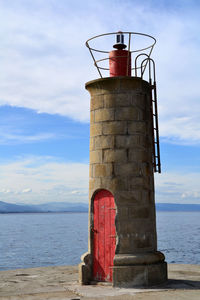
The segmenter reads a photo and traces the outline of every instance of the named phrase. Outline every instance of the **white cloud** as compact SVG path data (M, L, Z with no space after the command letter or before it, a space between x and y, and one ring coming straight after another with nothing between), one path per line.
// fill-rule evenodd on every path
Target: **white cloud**
M0 144L3 145L11 145L21 143L25 144L26 143L33 143L35 142L58 138L58 135L57 135L53 133L42 133L31 135L25 135L16 133L8 128L6 128L5 131L0 129Z
M79 194L79 191L72 191L71 194Z
M28 188L24 189L23 189L21 193L25 194L26 193L31 193L32 191L32 189Z
M172 172L165 172L160 175L156 174L155 178L155 182L156 198L157 202L178 203L195 203L200 204L200 188L199 184L200 180L200 173L196 172L185 172L179 173L181 172L170 171Z
M0 193L7 194L11 193L11 190L9 189L4 189L4 188L0 190Z
M14 202L37 203L56 201L68 201L87 202L88 200L87 193L88 195L88 178L89 176L88 165L83 163L74 163L60 162L48 157L32 157L26 159L5 163L0 165L0 200L2 201L14 203Z
M88 173L88 164L82 163L75 163L56 161L55 158L45 157L32 157L12 162L8 162L0 165L0 200L2 201L14 203L14 202L35 203L62 201L88 202L88 184L89 178ZM196 172L180 172L170 172L155 176L156 202L181 203L196 203L200 204L200 189L199 185L200 179L200 173Z
M151 1L145 4L140 1L99 1L95 0L86 2L61 0L37 1L15 1L9 1L1 2L0 23L1 48L0 53L1 72L0 77L0 104L31 108L37 111L63 115L80 121L89 122L89 96L84 89L84 83L91 79L97 78L98 74L94 67L89 53L84 44L89 37L102 33L119 30L127 30L148 33L154 35L158 41L154 51L157 68L157 74L160 126L160 135L169 142L183 144L195 144L200 142L200 126L199 122L200 108L199 72L200 68L199 51L199 5L194 6L195 1L190 1L190 6L185 2L177 2L176 9L170 9L161 5L153 5Z

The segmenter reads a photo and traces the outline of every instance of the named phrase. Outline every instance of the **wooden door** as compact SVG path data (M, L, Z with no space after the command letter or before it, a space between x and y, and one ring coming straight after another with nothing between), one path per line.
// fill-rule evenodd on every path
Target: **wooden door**
M93 279L96 281L112 281L112 273L113 261L115 253L116 234L115 227L115 215L116 213L114 199L113 195L107 190L101 190L95 195L94 202L94 214L93 237Z

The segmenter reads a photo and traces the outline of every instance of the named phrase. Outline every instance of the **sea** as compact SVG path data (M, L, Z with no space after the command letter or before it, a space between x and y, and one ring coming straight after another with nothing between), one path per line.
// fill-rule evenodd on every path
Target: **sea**
M17 214L0 214L0 270L6 270L22 268L30 268L46 266L75 265L79 263L81 255L87 251L88 243L88 213L19 213ZM200 264L200 212L157 212L157 227L158 249L164 253L168 263L192 264Z

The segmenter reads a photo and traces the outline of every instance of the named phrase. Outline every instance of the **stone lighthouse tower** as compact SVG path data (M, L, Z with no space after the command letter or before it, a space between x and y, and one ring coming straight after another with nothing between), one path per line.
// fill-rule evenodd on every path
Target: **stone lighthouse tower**
M102 35L92 38L86 42L101 78L86 83L86 88L89 92L91 97L90 112L90 164L89 199L89 239L88 252L82 256L82 262L79 266L80 283L85 284L91 284L97 282L111 282L113 286L126 287L141 286L145 287L162 283L167 280L167 266L164 255L157 250L156 222L154 188L154 172L161 172L160 163L157 108L155 72L155 65L150 56L156 41L153 37L141 33L123 32ZM107 51L103 49L96 49L93 45L97 39L102 39L100 45L108 44L107 38L113 40L116 36L116 43L113 51ZM144 39L146 44L141 45L141 49L131 47L138 44ZM110 77L103 77L102 73L108 69ZM146 43L150 41L150 47ZM104 55L103 59L99 55Z

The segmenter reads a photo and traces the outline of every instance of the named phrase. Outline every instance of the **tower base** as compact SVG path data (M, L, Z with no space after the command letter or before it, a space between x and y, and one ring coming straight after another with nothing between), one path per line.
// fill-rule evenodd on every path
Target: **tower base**
M147 265L140 265L122 266L118 266L114 267L113 272L113 286L118 287L123 287L127 288L136 287L148 287L161 284L167 281L167 263L165 262L161 262L163 263L159 263Z
M137 254L133 255L129 254L117 254L114 259L113 278L113 286L120 287L148 287L156 285L163 283L167 280L167 264L164 260L165 258L162 252L156 251L154 252Z

